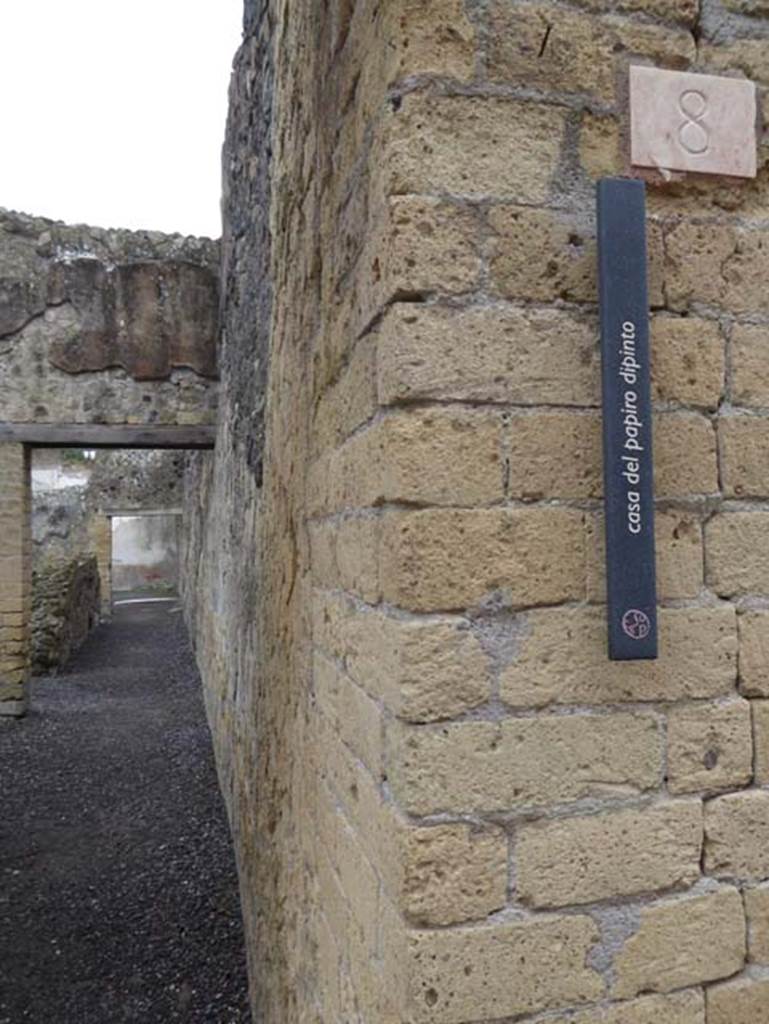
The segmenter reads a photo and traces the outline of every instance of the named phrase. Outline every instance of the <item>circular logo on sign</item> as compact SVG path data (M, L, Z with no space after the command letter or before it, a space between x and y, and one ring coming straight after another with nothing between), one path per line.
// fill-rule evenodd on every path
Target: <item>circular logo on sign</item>
M651 623L649 618L644 612L637 609L630 609L623 614L621 625L625 634L634 639L640 640L648 636L651 630Z

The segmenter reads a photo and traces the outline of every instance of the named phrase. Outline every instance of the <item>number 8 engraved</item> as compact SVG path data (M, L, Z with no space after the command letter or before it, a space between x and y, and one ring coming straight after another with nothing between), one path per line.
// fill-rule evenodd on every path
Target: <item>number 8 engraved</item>
M685 120L678 130L678 137L682 148L692 155L696 156L704 154L708 150L710 137L709 130L702 122L707 110L707 101L705 95L698 90L686 90L681 95L678 103L679 109Z

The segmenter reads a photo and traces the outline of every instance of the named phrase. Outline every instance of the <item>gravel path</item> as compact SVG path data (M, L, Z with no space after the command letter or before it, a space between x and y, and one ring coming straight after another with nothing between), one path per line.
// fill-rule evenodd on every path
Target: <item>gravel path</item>
M60 675L34 681L31 712L22 721L0 719L0 1024L122 1024L129 1021L144 1024L243 1024L248 1021L244 952L234 860L200 694L200 684L177 603L120 605L111 624L100 626Z

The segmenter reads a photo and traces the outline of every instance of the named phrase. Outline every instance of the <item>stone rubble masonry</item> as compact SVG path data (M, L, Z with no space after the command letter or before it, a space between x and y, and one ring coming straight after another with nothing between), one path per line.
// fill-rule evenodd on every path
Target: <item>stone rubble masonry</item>
M769 436L769 234L769 149L762 135L755 182L643 171L647 192L661 657L649 663L609 662L606 647L594 185L600 174L628 175L627 69L633 63L757 78L764 117L769 113L768 3L739 0L331 0L327 5L247 0L244 43L236 59L224 170L222 390L216 452L189 460L183 592L203 676L220 771L238 848L255 1017L266 1024L490 1024L743 1024L767 1017L765 967L769 967Z
M0 444L0 715L20 715L25 711L27 702L26 683L30 662L31 570L31 506L29 454L24 446L15 444Z
M215 241L156 233L71 226L0 209L0 415L4 421L22 423L83 424L190 425L214 423L216 407L218 284L219 245Z
M101 619L100 582L96 556L78 553L68 559L52 557L33 568L31 632L31 670L33 675L50 673L63 666Z

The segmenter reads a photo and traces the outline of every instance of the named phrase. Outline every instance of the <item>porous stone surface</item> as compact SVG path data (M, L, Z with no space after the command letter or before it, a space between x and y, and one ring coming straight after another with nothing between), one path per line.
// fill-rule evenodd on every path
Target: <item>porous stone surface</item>
M765 325L738 324L732 328L731 347L732 358L731 399L738 406L764 408L769 407L769 376L764 357L766 346L769 341L769 331Z
M598 352L595 343L595 321L591 312L577 313L570 310L520 308L502 303L458 309L402 303L393 303L384 316L379 336L377 373L378 397L383 406L424 399L536 405L545 404L574 406L597 405L600 399Z
M561 818L524 825L518 830L515 842L517 893L523 901L537 907L561 907L677 887L684 888L698 879L702 837L702 809L698 799L693 801L661 804L641 811L625 810L572 818Z
M717 322L699 318L663 316L659 315L653 318L651 325L652 363L652 391L656 401L691 407L716 408L723 393L725 381L725 341ZM734 339L732 351L734 357Z
M753 743L751 731L751 706L745 700L731 700L721 703L704 703L672 709L668 718L668 786L672 793L700 792L704 790L734 788L747 785L753 777Z
M738 616L740 645L739 658L740 691L748 697L769 697L769 672L766 665L769 660L769 611L757 610L746 610Z
M732 793L715 799L706 805L706 838L704 850L706 871L716 876L758 881L769 876L769 793L757 789L741 793Z
M696 54L690 33L669 26L665 28L612 17L603 18L560 9L549 3L526 3L513 7L499 0L492 6L492 44L489 64L490 79L496 82L570 93L586 94L602 100L613 100L618 67L622 66L623 54L630 51L653 62L663 59L684 67Z
M658 783L661 766L661 736L654 716L622 713L604 716L576 715L529 719L508 719L501 723L473 722L415 728L401 727L393 730L390 743L391 784L400 804L410 813L418 815L446 813L451 807L462 813L503 811L521 806L566 803L592 796L643 792Z
M753 979L746 977L710 987L707 992L707 1016L708 1024L752 1024L766 1018L769 1013L769 979Z
M638 928L627 940L614 960L615 981L613 989L614 996L626 998L648 991L665 992L730 976L741 968L745 955L745 925L741 897L737 889L727 888L707 895L660 902L641 908Z
M680 700L720 696L732 691L736 677L737 663L736 617L733 609L726 607L661 609L659 617L660 653L658 660L646 665L636 663L621 665L606 658L606 626L603 608L567 608L533 610L522 616L516 644L516 656L503 667L500 679L500 696L509 706L536 707L552 704L600 704L628 701Z
M765 700L751 700L753 732L754 760L754 775L756 783L763 786L769 784L769 701Z
M707 581L714 591L722 597L740 596L752 593L765 595L769 590L769 551L766 547L766 540L769 535L769 515L762 511L746 511L723 512L710 520L705 527L706 546L709 553L707 561Z
M700 991L694 990L689 992L675 993L668 996L646 996L617 1004L580 1012L568 1018L556 1018L553 1024L657 1024L660 1020L668 1024L704 1024L705 1018L704 996Z
M696 598L702 591L704 579L704 555L701 524L697 516L684 509L659 509L655 516L655 543L657 590L659 598L666 601ZM605 549L605 521L602 513L586 515L587 571L587 597L592 602L604 602L606 592Z
M404 877L403 904L406 915L415 924L423 926L455 924L474 919L482 920L506 904L508 884L508 846L506 837L502 829L475 831L464 825L449 825L407 830L404 839Z
M435 616L428 619L408 619L384 614L360 603L333 595L318 595L314 604L314 640L318 648L343 663L350 677L401 719L417 722L453 718L486 702L491 696L491 655L484 650L481 632L473 629L470 621L458 616Z
M744 899L747 923L749 961L764 966L769 965L769 888L764 886L749 888L744 891Z
M478 603L493 591L504 590L509 603L518 607L556 603L584 596L584 530L582 513L571 508L544 508L501 510L430 510L392 514L385 519L382 541L380 575L383 598L390 603L421 612L461 609Z
M426 1023L436 1021L456 1024L473 1019L495 1019L539 1011L567 1003L573 1005L597 999L603 990L603 980L586 962L590 947L597 937L596 925L588 916L561 916L476 928L414 933L409 942L407 964L410 970L414 1007L413 1020Z
M724 494L730 497L761 497L766 489L765 476L765 467L769 450L769 430L764 419L753 416L723 417L719 424L719 436Z

